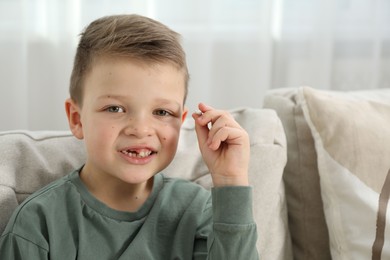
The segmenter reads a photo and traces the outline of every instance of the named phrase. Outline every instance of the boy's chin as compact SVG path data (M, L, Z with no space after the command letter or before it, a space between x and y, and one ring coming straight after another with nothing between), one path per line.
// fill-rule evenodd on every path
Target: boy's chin
M149 181L152 180L157 173L151 172L139 172L135 173L134 172L130 173L124 175L126 176L121 176L121 181L125 182L125 183L134 185L139 184L141 184Z

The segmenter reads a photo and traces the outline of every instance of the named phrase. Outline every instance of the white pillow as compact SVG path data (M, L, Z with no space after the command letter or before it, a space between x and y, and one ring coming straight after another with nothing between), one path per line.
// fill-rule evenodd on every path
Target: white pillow
M321 193L324 205L325 218L328 226L332 259L351 259L355 260L371 259L373 253L377 257L382 255L382 259L390 259L390 211L384 203L379 208L379 199L381 192L390 190L390 180L385 186L385 180L389 173L390 165L390 89L371 91L349 92L321 91L306 87L299 90L298 97L315 142L320 179ZM384 232L383 244L382 246L380 232ZM378 243L374 248L374 243Z

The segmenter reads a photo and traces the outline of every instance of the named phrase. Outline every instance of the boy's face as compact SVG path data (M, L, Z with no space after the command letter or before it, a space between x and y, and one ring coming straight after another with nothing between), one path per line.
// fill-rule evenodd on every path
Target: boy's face
M74 113L79 124L73 127L70 121L71 128L76 137L85 140L88 156L86 164L83 170L92 175L108 178L131 184L143 183L167 166L172 160L176 152L181 124L184 120L187 112L183 106L185 81L183 73L170 64L157 64L149 65L124 58L111 59L107 58L100 58L94 65L92 70L85 79L82 108L72 103L66 107L74 107Z

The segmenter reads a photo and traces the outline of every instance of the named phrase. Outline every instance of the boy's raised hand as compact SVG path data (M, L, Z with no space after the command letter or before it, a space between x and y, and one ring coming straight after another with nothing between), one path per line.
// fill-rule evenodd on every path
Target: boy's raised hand
M199 107L201 114L194 113L192 116L195 120L195 127L198 139L199 145L203 158L211 173L213 182L215 187L224 186L248 186L248 172L250 153L250 148L249 137L247 133L234 119L228 112L215 109L200 102Z

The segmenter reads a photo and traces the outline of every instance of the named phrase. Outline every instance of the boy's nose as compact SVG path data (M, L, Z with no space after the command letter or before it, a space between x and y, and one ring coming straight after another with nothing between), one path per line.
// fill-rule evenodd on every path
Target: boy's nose
M129 120L129 122L127 126L126 125L125 134L127 135L134 136L138 138L142 138L150 136L153 134L153 129L152 124L149 119L142 117L134 117Z

